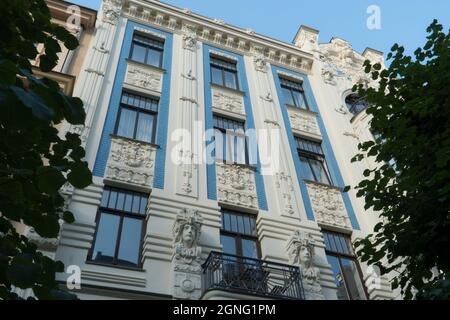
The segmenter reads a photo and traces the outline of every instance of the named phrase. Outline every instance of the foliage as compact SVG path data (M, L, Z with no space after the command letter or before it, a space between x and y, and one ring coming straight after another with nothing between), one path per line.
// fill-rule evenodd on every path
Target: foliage
M58 60L57 54L61 51L59 40L71 51L78 46L78 40L63 27L50 22L51 16L44 0L12 0L0 2L0 11L2 15L0 22L0 218L0 299L18 299L17 295L11 291L12 286L25 289L32 288L35 296L39 299L66 298L72 296L59 290L54 273L64 271L64 265L60 262L56 262L37 251L37 246L15 230L12 222L22 223L33 228L43 238L54 238L59 235L59 218L69 223L75 221L71 212L64 210L64 199L58 190L67 182L78 188L83 188L90 184L92 178L86 162L82 160L85 155L79 136L73 133L67 133L64 139L58 136L58 130L54 127L64 120L72 124L84 124L85 116L83 105L80 99L64 95L56 82L45 78L39 79L33 75L30 60L35 59L38 53L35 44L42 43L45 47L45 55L40 56L40 69L45 72L52 70Z
M382 274L390 272L395 275L392 284L393 288L400 287L405 298L445 299L450 297L450 101L450 35L443 32L443 27L435 20L427 29L428 34L425 46L414 51L414 58L404 54L404 48L395 43L387 57L391 62L387 69L382 70L380 64L371 65L367 60L364 64L366 73L371 73L373 79L378 81L379 88L365 88L361 85L352 88L361 96L366 98L370 104L366 112L372 116L371 130L378 137L373 141L365 142L359 145L360 153L351 160L358 161L367 156L375 157L378 164L376 169L364 171L365 179L357 185L357 196L365 198L365 209L371 208L380 214L382 221L375 226L374 233L356 243L361 260L380 266Z

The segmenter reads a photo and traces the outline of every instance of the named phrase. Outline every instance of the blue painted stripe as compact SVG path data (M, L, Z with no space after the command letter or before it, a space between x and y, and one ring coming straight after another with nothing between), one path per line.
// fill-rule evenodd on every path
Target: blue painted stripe
M143 25L132 21L128 21L126 28L119 59L118 66L114 81L113 88L99 147L93 171L94 176L103 177L105 170L111 142L110 135L113 133L117 117L127 65L126 60L129 56L135 27L158 33L165 36L163 60L163 67L166 71L163 77L162 91L159 103L156 142L160 147L156 153L153 187L164 189L165 162L167 139L168 117L169 109L170 87L172 49L173 38L172 34Z
M248 84L243 56L214 47L209 46L204 44L203 60L204 64L204 81L205 103L205 129L208 130L213 128L213 119L210 81L210 49L232 56L237 60L238 80L241 89L244 93L244 106L246 114L245 129L255 129L255 125L253 115L251 101L249 97L249 93ZM258 205L261 210L268 210L267 201L263 179L261 172L259 153L257 153L257 159L255 177L255 182L258 200ZM216 186L215 165L211 164L207 166L208 192L208 198L216 200Z
M309 220L314 220L314 215L312 209L310 200L307 192L306 185L302 177L304 176L301 171L300 161L297 153L297 149L294 137L290 123L288 113L285 107L285 102L284 102L278 75L277 70L281 71L303 78L303 86L308 103L311 110L317 113L317 119L322 138L322 147L328 164L331 177L335 185L344 189L345 185L336 159L322 118L319 111L308 77L304 74L300 74L284 68L272 66L272 71L279 99L285 125L298 178L307 216ZM348 194L342 192L343 200L353 229L359 230L360 228Z

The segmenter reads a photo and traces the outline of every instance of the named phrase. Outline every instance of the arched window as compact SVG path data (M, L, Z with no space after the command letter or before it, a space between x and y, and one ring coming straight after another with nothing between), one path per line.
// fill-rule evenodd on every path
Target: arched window
M345 98L345 102L348 109L351 113L355 116L365 109L368 105L367 101L363 98L362 98L355 94L350 94Z

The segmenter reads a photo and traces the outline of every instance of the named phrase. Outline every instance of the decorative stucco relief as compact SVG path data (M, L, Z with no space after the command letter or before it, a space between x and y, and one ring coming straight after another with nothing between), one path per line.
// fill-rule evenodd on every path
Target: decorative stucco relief
M341 192L339 189L325 185L319 184L312 182L306 182L308 192L311 202L313 212L318 223L351 230L351 226L343 200Z
M302 282L306 300L323 300L322 288L320 282L320 269L314 266L315 246L315 241L311 234L303 231L296 230L289 239L287 245L287 250L290 261L290 263L299 266L302 278Z
M317 121L317 115L313 113L297 108L288 108L288 113L292 130L300 132L305 132L313 135L320 136L320 132Z
M123 0L104 0L103 3L102 11L103 11L102 21L108 23L115 25L117 22L121 12L123 3Z
M106 175L106 179L114 180L151 188L153 182L155 155L156 157L156 147L148 144L129 140L125 138L117 137L111 137L111 148L107 164Z
M293 203L295 198L293 185L291 176L283 172L277 172L276 175L276 187L278 188L281 195L282 202L281 206L285 214L292 215L294 212L294 207Z
M243 96L238 93L229 92L229 91L214 87L212 89L213 107L222 110L235 113L242 115L245 115L243 100Z
M255 173L253 169L240 165L232 164L228 164L220 162L216 162L217 187L218 193L218 201L244 207L253 208L257 208L257 198L255 184Z
M173 227L174 247L173 269L174 287L173 297L183 299L199 299L201 295L201 275L202 271L201 264L201 254L202 250L199 245L199 241L203 219L197 210L184 208L178 213Z
M150 90L158 92L161 92L162 84L162 72L141 66L134 65L134 64L129 62L127 70L126 78L125 83L144 89Z

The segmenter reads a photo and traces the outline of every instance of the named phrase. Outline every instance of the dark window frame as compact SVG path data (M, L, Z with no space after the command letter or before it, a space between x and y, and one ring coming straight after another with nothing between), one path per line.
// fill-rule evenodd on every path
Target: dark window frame
M297 150L300 161L301 161L301 158L305 158L307 160L309 166L315 182L327 184L333 187L333 180L331 179L331 175L328 166L325 155L321 146L321 143L311 140L298 137L295 137L297 144ZM325 172L326 178L328 181L328 183L323 182L318 179L311 163L310 159L320 162ZM299 140L314 144L319 145L318 150L320 147L320 151L314 151L302 149L299 145Z
M256 242L256 249L257 257L252 259L261 259L262 254L261 251L261 247L258 236L256 232L256 216L253 214L236 211L225 209L221 210L221 222L220 235L224 235L233 238L235 242L236 256L243 259L248 258L243 256L242 245L242 240L250 240ZM224 229L225 227L223 223L223 213L228 213L233 215L249 217L250 219L254 219L255 227L255 235L244 234L237 231L228 230Z
M106 207L100 205L97 210L95 219L96 225L91 247L88 252L87 258L87 262L109 266L127 268L133 268L142 269L143 265L142 260L143 242L146 232L146 213L148 201L144 213L138 213L124 210L120 210ZM101 217L103 213L118 216L120 220L119 221L113 259L112 263L102 261L101 263L92 258L97 240L98 231ZM137 219L142 221L141 232L141 236L139 240L139 252L138 263L134 266L119 263L118 258L121 240L122 240L123 222L126 217ZM118 191L126 193L139 194L148 198L149 195L144 193L113 187L105 186L104 190L109 190L108 201L112 191ZM115 202L117 206L117 202L118 196Z
M120 100L119 108L114 129L114 134L118 136L142 142L147 143L155 144L157 128L158 120L159 105L159 101L157 98L145 96L143 95L132 93L128 91L123 91ZM119 125L121 117L122 111L124 109L130 110L136 112L135 120L134 122L133 137L128 137L118 134ZM153 117L152 126L152 130L151 134L150 141L139 140L136 136L137 132L139 116L141 114L148 114ZM122 100L124 94L132 95L139 98L148 99L155 101L158 109L158 111L150 110L138 107L124 103Z
M163 60L165 41L161 39L154 37L150 37L146 35L143 35L139 33L134 33L131 45L129 57L130 60L157 68L162 69L163 64ZM143 62L137 61L132 59L135 47L135 45L138 45L142 47L145 47L146 50L145 55L145 62ZM148 56L150 50L159 51L160 55L158 67L152 64L147 63ZM151 41L152 42L160 43L161 47L140 41L137 39L138 37L145 38Z
M289 106L310 111L309 103L308 102L306 98L305 92L303 88L303 83L301 82L297 82L283 77L279 77L280 85L281 88L284 89L289 90L290 94L291 94L291 98L294 103L294 105L287 103L285 104ZM306 107L298 106L296 104L296 100L293 91L300 93L304 102L305 106Z
M214 156L216 160L221 160L225 163L229 163L241 165L249 165L248 139L245 133L245 121L237 120L230 118L217 114L213 114L213 123L215 118L220 118L228 120L226 121L231 121L242 124L243 133L238 132L238 131L227 128L223 128L218 126L214 123L213 128L221 132L225 137L225 141L222 141L224 145L223 146L222 153L223 159L217 159L217 145L215 148ZM228 136L232 137L235 142L237 138L244 138L244 144L245 154L244 158L245 162L243 163L237 162L237 159L233 159L233 162L227 159L227 153L226 153L228 142L227 138ZM233 149L232 153L234 154L234 149L238 146L235 144L233 144Z
M350 93L352 94L348 94L345 98L345 103L347 108L354 118L368 107L368 104L365 98L363 98L354 93ZM362 105L364 107L358 107Z
M211 82L215 85L221 86L232 90L236 90L239 91L240 89L239 77L238 76L237 61L233 61L212 55L210 55L210 72ZM236 88L226 86L225 77L225 71L226 71L233 74L236 85ZM220 84L213 81L213 68L220 70L221 73L222 83ZM227 67L216 62L214 61L220 61L220 63L234 65L234 69L233 67Z
M344 268L342 263L341 258L347 259L352 261L355 263L359 278L361 282L366 300L369 300L369 296L366 285L365 286L364 278L361 267L358 260L353 247L351 243L350 236L346 234L328 230L322 230L323 237L325 242L325 251L326 255L332 256L336 258L339 264L339 267L342 272L342 276L347 296L348 296L349 300L354 300L354 298L348 288L349 288L348 280L343 272ZM347 246L348 253L331 250L326 246L326 243L330 241L325 240L328 234L329 235L337 236L341 238L345 238ZM333 236L332 240L334 243L335 247L338 247ZM340 242L340 246L342 246L342 242Z

